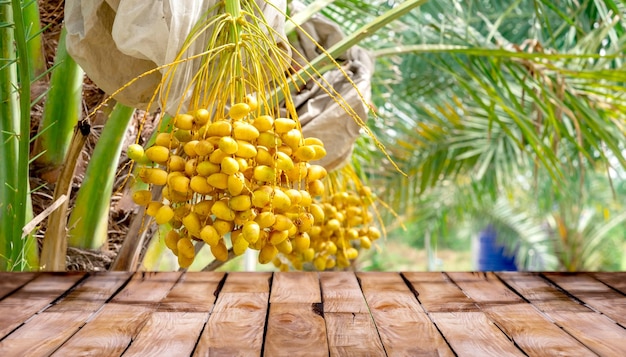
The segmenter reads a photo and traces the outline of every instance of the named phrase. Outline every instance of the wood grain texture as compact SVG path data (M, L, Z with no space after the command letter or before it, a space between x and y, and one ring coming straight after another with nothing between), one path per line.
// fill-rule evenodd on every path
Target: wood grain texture
M250 312L240 309L236 309L232 311L218 312L212 313L204 329L194 352L194 356L260 356L263 344L263 336L266 314L265 310Z
M626 328L621 323L626 299L624 273L579 273L575 274L506 272L498 273L361 273L343 272L288 274L256 273L102 273L86 275L82 273L47 273L0 275L10 281L0 284L8 292L0 304L0 356L189 356L330 356L497 356L520 355L535 356L626 356Z
M216 300L214 308L212 309L212 313L225 312L239 311L253 313L260 311L267 312L268 306L269 292L261 292L257 293L234 293L220 294Z
M430 314L437 325L454 351L459 356L525 356L507 337L502 331L481 312L436 312Z
M626 330L620 326L609 320L606 316L593 312L580 312L556 311L549 314L552 318L566 331L581 342L591 350L602 356L626 356Z
M220 272L208 272L204 273L196 272L186 272L169 293L159 306L158 311L165 311L194 312L210 312L213 308L216 297L216 291L225 274Z
M547 313L555 311L586 312L592 311L590 309L572 299L535 273L502 272L496 274L516 291L533 304L539 310Z
M150 307L142 305L130 305L110 303L105 305L99 313L82 328L77 332L56 351L52 356L119 356L129 345L149 317L151 312L153 311Z
M133 274L131 279L123 290L116 294L111 301L113 303L136 305L145 305L155 307L159 304L162 299L166 297L169 292L181 276L182 272L163 272L159 273L149 272L138 272Z
M366 273L358 273L356 274L370 311L375 309L379 311L394 310L403 309L417 313L421 313L425 311L420 305L415 296L406 284L400 275L396 273Z
M369 307L377 329L386 352L389 356L425 356L429 355L454 356L452 352L441 335L424 312L414 295L399 274L391 273L357 273L366 301Z
M326 330L324 319L318 312L314 311L314 305L310 303L271 303L267 324L267 331L265 339L264 352L264 356L270 357L277 356L300 356L305 357L324 356L328 356L329 352Z
M325 312L324 316L330 352L330 356L335 356L339 357L348 356L386 356L380 337L370 314L366 313L338 312Z
M65 297L56 304L45 310L52 312L74 311L95 312L100 309L105 302L131 277L132 273L126 272L108 272L106 273L92 273Z
M130 277L131 273L121 272L117 273L99 273L91 275L85 279L74 289L57 303L30 319L0 343L0 356L25 356L48 355L53 352L68 339L94 315L96 311L100 309L108 298Z
M597 279L617 290L626 295L626 272L602 272L600 273L594 273L593 276Z
M388 292L399 292L404 295L408 290L406 284L399 273L393 273L371 272L363 273L359 272L355 274L363 291L376 289L376 290ZM412 294L409 290L409 294L412 295Z
M5 272L0 272L0 300L25 284L36 277L36 273L25 272L21 273Z
M626 298L623 293L618 292L587 274L579 273L545 273L544 275L550 280L589 306L599 311L625 327L626 327Z
M594 354L550 321L531 305L527 303L502 282L498 278L494 273L448 273L465 293L485 312L487 317L492 321L529 356L590 356Z
M201 335L193 356L260 356L263 344L263 336L268 307L271 273L228 273L223 286L220 291L208 321Z
M45 308L51 303L62 295L84 277L85 273L42 273L9 296L0 301L0 338L6 335L36 313Z
M469 298L455 285L450 280L447 276L439 272L425 273L406 272L402 275L409 281L413 288L418 294L418 299L426 311L431 312L475 311L479 311L477 305Z
M513 291L503 284L494 273L453 272L455 273L446 273L454 283L458 285L471 299L484 305L520 303L525 301Z
M604 356L617 356L626 355L625 348L626 330L606 317L601 315L572 299L545 280L536 274L528 273L497 273L500 277L532 303L534 307L545 313L549 319L553 320L556 324L594 352Z
M264 351L264 356L278 356L282 355L297 356L328 356L328 345L325 322L321 314L321 293L318 273L312 272L291 272L289 273L274 273L270 297L270 305Z
M54 353L59 356L107 356L118 355L126 349L161 301L168 294L182 273L148 273L138 272L133 274L127 285L115 295L113 299L102 308L97 315L75 334Z
M595 354L571 336L541 314L531 304L521 303L523 304L497 305L486 306L484 310L487 316L511 339L529 356L535 356L539 357L548 356L594 356Z
M369 313L366 302L355 275L353 272L319 272L324 312L326 314L332 312Z
M199 337L205 323L208 317L208 313L194 312L162 312L158 311L151 314L150 318L132 342L130 346L124 353L124 357L137 356L135 357L156 356L190 356Z
M266 272L259 273L249 272L236 272L232 273L228 273L223 288L222 286L221 294L228 293L242 293L249 292L247 293L268 292L269 282L272 277L272 273Z
M27 356L31 357L42 356L48 356L75 333L87 320L91 314L86 312L80 311L48 312L47 311L37 315L0 342L0 356Z
M270 304L287 302L296 303L321 303L321 296L318 273L314 272L278 272L274 273L270 297Z

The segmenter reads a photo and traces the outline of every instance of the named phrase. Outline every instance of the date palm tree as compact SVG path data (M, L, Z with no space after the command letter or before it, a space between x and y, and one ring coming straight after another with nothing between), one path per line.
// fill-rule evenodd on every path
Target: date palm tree
M369 44L379 63L374 89L379 117L370 123L407 177L379 165L386 160L367 140L360 141L357 158L363 171L407 222L417 222L435 238L443 226L471 221L479 227L488 223L475 217L487 217L500 228L500 235L511 244L522 245L518 252L521 261L538 252L543 253L542 268L575 270L616 267L598 259L597 253L615 244L612 240L624 226L623 183L626 164L626 78L625 53L626 3L622 1L567 1L522 0L518 1L445 1L429 2L404 18L385 33L398 43L377 48L377 40Z

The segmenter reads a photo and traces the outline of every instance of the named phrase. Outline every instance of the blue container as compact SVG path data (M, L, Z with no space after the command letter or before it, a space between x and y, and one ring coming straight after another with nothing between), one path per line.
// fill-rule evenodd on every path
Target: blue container
M506 246L503 245L497 241L497 231L491 226L489 226L480 232L478 237L477 258L477 271L518 271L517 267L515 263L515 256L514 252L507 252Z

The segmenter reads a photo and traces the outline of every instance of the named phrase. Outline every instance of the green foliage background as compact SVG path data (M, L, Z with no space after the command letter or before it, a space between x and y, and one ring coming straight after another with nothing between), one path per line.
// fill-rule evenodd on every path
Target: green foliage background
M396 214L381 206L390 241L428 249L427 266L433 267L437 249L467 250L477 233L492 223L505 245L520 245L517 258L521 268L571 270L626 270L625 248L626 232L626 76L626 1L618 0L428 1L413 1L415 8L406 13L400 11L408 2L385 1L337 0L320 10L350 34L392 15L395 20L366 35L350 37L344 46L357 44L370 50L376 60L372 100L376 110L368 124L406 175L391 169L391 163L366 135L358 141L352 161L362 175ZM57 63L47 69L41 58L41 43L37 1L0 1L0 128L3 136L0 145L0 270L38 269L39 244L32 234L22 237L22 229L31 217L29 175L34 160L55 166L73 166L72 161L61 161L78 135L73 126L79 121L81 96L76 79L82 76L81 69L60 49ZM70 111L40 126L39 133L29 138L30 106L45 96L47 108L65 108ZM56 75L59 81L39 98L30 98L30 83L57 71L73 75ZM99 227L107 219L109 200L102 199L99 216L75 211L74 215L91 219L84 226ZM111 159L93 157L94 175L112 177ZM74 231L75 237L100 237L97 241L72 242L82 247L103 247L102 234ZM120 108L128 117L120 118L105 131L119 135L121 125L127 125L133 108ZM362 267L394 269L373 252ZM308 1L311 10L322 1ZM62 220L76 207L67 207ZM65 259L61 256L58 267L64 268ZM61 250L66 237L58 237ZM94 197L95 191L80 196Z

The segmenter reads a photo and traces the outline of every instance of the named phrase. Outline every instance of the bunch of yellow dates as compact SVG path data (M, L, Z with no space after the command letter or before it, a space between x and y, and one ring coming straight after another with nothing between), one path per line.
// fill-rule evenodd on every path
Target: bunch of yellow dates
M366 188L357 193L329 193L325 181L328 173L324 167L309 163L327 155L323 142L316 138L304 138L298 122L290 118L275 118L269 115L258 115L256 100L248 96L245 101L232 105L226 115L214 116L206 109L198 109L174 116L172 131L157 134L154 145L145 150L137 143L128 147L128 157L140 165L138 177L151 188L133 193L135 203L146 206L146 213L159 224L169 224L173 229L168 232L164 243L177 256L180 267L188 267L195 257L194 241L204 241L218 260L227 260L229 245L235 255L241 255L249 248L259 251L259 262L263 264L272 262L283 270L293 267L301 270L304 262L311 262L318 271L336 266L345 267L359 254L350 241L363 248L369 248L372 241L380 237L380 231L368 225L373 219L367 208L371 203L370 192ZM161 190L161 200L152 200L154 190Z

